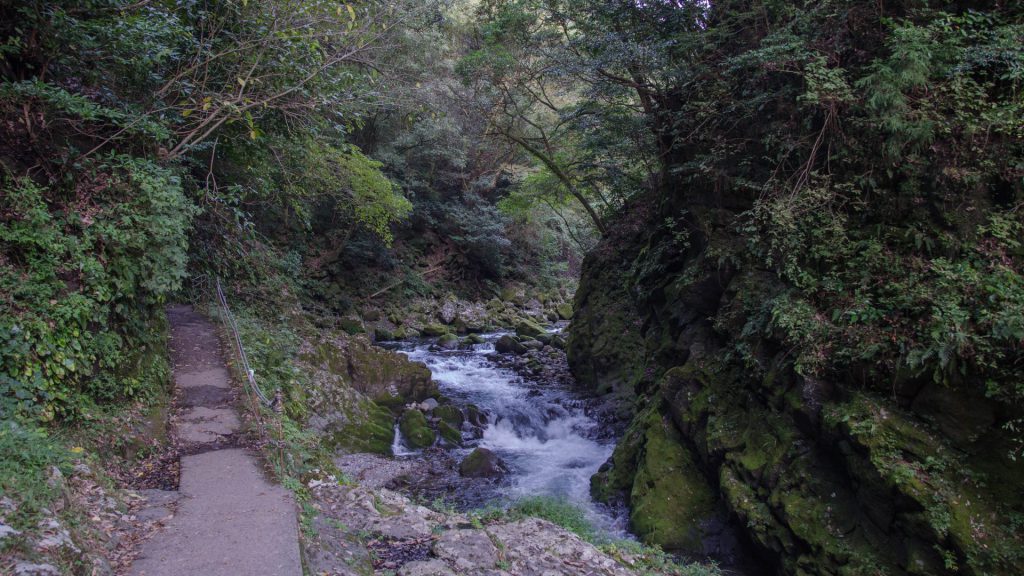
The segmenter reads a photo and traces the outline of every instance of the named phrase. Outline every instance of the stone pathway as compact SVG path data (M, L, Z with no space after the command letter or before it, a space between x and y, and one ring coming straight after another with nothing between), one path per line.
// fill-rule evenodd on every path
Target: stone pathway
M267 481L253 455L234 444L241 423L231 404L230 379L214 328L206 319L187 306L175 306L168 309L171 332L171 350L179 413L177 431L184 453L193 455L182 457L179 494L153 492L148 496L155 514L166 514L163 530L145 542L130 572L134 576L220 575L279 576L302 574L295 506L287 490ZM177 499L176 513L171 514L165 507Z

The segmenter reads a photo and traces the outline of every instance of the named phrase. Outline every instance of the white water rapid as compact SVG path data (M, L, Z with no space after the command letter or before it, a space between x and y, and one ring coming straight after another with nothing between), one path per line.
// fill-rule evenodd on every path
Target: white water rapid
M468 349L452 350L431 350L431 342L405 343L395 348L414 360L426 363L442 393L458 405L474 404L488 413L489 422L479 442L468 442L460 457L477 445L492 450L504 460L511 470L506 496L511 500L524 497L547 496L563 499L582 509L595 527L618 536L625 536L625 520L613 517L606 507L593 503L589 490L590 478L611 455L615 443L598 439L601 424L586 414L579 394L558 384L540 384L528 382L512 370L500 366L487 357L495 352L494 343L503 333L483 334L485 342ZM395 456L410 454L396 433Z

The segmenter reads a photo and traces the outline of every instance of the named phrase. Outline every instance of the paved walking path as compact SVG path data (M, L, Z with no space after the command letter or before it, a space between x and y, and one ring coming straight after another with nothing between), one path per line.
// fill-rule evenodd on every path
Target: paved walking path
M230 379L213 325L189 306L174 306L168 310L171 332L171 351L179 412L178 435L187 453L195 454L181 458L180 497L177 513L165 521L165 528L145 543L131 569L132 576L236 576L300 576L302 572L299 551L295 506L288 491L267 481L254 457L243 448L234 447L234 437L241 424L231 404Z

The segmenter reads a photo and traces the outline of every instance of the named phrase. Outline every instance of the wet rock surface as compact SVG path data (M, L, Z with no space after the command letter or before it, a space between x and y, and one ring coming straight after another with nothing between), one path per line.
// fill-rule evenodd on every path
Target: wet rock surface
M424 507L393 491L331 482L313 482L310 488L311 502L317 512L313 524L315 535L305 539L307 566L310 573L335 575L396 574L408 576L493 575L514 576L583 575L622 576L637 574L632 569L574 534L548 521L534 518L483 522L461 513L443 514Z
M469 478L500 478L508 472L508 467L500 457L491 450L484 448L477 448L459 463L459 472L461 476Z

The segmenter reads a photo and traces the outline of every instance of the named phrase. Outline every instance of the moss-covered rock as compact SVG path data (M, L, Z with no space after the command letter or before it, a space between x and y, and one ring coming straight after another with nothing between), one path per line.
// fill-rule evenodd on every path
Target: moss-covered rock
M678 432L670 421L666 420L657 409L651 407L634 426L633 436L618 457L618 470L610 474L603 490L624 489L629 484L630 519L633 530L647 542L672 550L698 554L705 553L703 545L704 525L718 515L715 495L690 452L684 445ZM628 463L635 460L635 472L631 475Z
M449 327L442 324L431 323L423 325L420 331L424 336L433 337L438 337L449 333L452 331Z
M558 316L561 320L570 320L573 315L573 308L571 303L566 302L557 305L555 309Z
M508 468L498 455L486 448L476 448L460 463L459 467L460 475L470 478L497 478L502 476L508 472Z
M418 402L437 394L437 389L429 370L424 364L411 361L404 355L372 345L364 336L345 338L327 338L303 355L308 362L339 376L350 386L368 397L377 404L396 409L410 402Z
M346 317L339 320L338 325L343 331L350 335L362 334L366 331L362 321L358 318L350 317Z
M500 353L524 354L528 349L520 343L518 339L510 335L506 334L500 337L495 343L495 350Z
M330 446L341 448L354 452L366 452L390 455L394 433L393 428L395 419L391 411L368 400L358 404L346 417L328 430L328 442Z
M474 404L470 404L466 406L466 417L470 424L475 427L480 428L486 427L489 421L487 413Z
M451 350L458 348L459 344L459 337L453 334L450 333L442 335L437 341L436 344L440 347L444 349Z
M521 338L534 338L547 332L543 326L529 319L521 319L516 325L516 335Z
M465 420L465 417L462 411L454 405L447 404L439 406L432 411L432 415L442 421L448 423L458 430L462 425Z
M443 421L438 422L438 431L442 439L447 443L454 446L460 446L462 442L462 435L459 429L458 429L447 422L442 420Z
M390 454L395 416L386 408L379 405L353 386L344 356L347 345L345 338L331 337L323 345L329 347L324 350L307 343L302 346L305 352L301 357L310 378L309 385L304 388L304 396L301 400L306 407L303 414L307 426L321 434L326 448L385 454ZM291 414L296 412L287 406L299 400L290 398L285 407Z
M432 446L436 439L435 433L431 428L426 418L422 412L416 409L409 409L403 413L399 423L399 428L403 437L408 445L413 448L426 448Z

